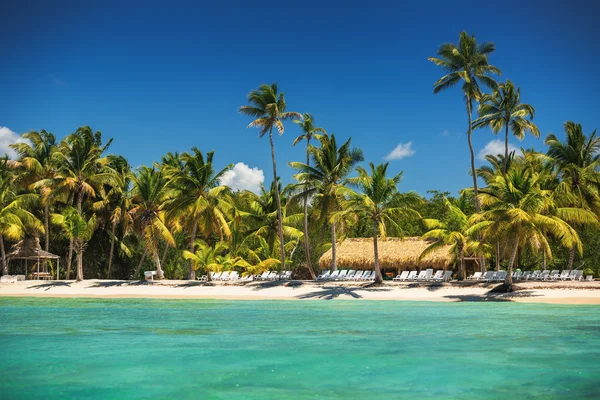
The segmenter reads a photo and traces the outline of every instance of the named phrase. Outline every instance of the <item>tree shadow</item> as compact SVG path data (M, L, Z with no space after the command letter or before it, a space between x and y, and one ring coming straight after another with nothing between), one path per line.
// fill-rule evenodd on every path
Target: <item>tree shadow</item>
M143 281L142 279L138 281L99 281L90 286L90 288L109 288L114 287L131 286L135 286L152 285L152 282Z
M540 297L541 295L533 294L533 291L521 291L506 293L499 293L490 291L482 295L452 295L444 296L444 298L451 299L460 302L481 302L485 301L496 302L510 302L517 298Z
M330 300L345 295L358 299L363 297L359 294L355 292L359 291L382 292L390 291L391 289L383 287L380 285L374 285L370 284L366 286L354 287L337 286L333 287L323 287L322 290L310 292L295 297L299 299L319 299Z
M28 287L31 289L45 289L45 291L47 291L52 288L55 287L70 287L70 283L66 282L58 281L54 281L56 282L50 282Z
M203 281L189 281L189 282L174 285L172 286L182 288L203 287L212 287L216 286L213 282Z
M254 281L258 283L252 283L253 290L259 290L271 288L276 287L290 287L292 288L304 286L304 282L295 280L283 280L281 281Z

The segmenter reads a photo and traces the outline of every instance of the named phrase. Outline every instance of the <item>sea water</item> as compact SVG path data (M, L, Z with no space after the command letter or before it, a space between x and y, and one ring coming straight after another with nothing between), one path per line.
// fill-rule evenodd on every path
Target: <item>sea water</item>
M507 303L447 303L380 301L244 301L109 299L0 298L0 399L122 399L151 398L174 399L534 399L600 399L600 308L596 306L577 306Z

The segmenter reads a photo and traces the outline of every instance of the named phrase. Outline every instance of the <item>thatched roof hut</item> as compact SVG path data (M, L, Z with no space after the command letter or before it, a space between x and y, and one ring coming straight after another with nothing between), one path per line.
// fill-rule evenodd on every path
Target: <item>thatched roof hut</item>
M417 237L408 237L403 239L397 238L378 239L379 264L382 269L393 270L400 270L429 267L447 269L452 263L452 258L449 252L450 246L444 246L429 254L419 261L420 254L433 242ZM374 268L373 238L350 238L337 245L337 265L341 267L348 267L365 270ZM328 268L331 264L332 253L330 248L319 260L320 268Z
M57 259L61 258L59 256L52 254L43 250L40 245L39 238L31 236L28 236L11 247L11 252L7 254L7 260L14 260L18 259L25 260L36 260Z

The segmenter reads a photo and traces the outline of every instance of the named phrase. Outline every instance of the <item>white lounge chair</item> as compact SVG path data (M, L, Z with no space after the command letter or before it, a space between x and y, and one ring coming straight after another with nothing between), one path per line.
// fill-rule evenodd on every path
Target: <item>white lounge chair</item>
M365 281L373 281L375 278L375 271L366 271L368 272L364 274L362 280Z
M340 270L336 270L331 273L327 279L328 280L335 280L337 278L341 271Z
M349 270L345 277L342 279L347 280L352 280L354 275L355 275L356 271L354 270Z
M331 274L332 272L329 270L327 270L316 278L316 280L327 280Z
M544 269L537 279L540 280L550 280L550 272L549 270L545 270Z
M4 276L0 277L0 282L3 283L13 283L17 282L17 278L16 276L6 275L2 275Z
M270 271L264 271L263 273L258 276L257 276L256 280L266 280L269 275L270 275Z
M587 275L585 279L586 282L590 282L594 281L593 275Z
M204 281L204 282L208 280L208 279L207 275L201 275L203 276L198 276L197 275L196 280L200 281Z
M357 281L361 280L363 276L366 271L360 270L355 273L352 279L353 281Z
M433 281L439 280L442 276L443 276L444 272L443 270L437 270L434 275L429 279Z
M503 281L505 280L507 275L507 271L498 271L495 276L494 279L496 281Z
M414 278L414 280L419 281L424 279L427 273L427 271L425 270L421 270L418 275Z
M487 271L481 276L482 277L478 280L487 282L492 281L496 273L494 272L496 271Z
M229 279L230 271L224 271L220 277L219 280L224 281L228 281Z
M282 280L290 280L292 276L292 271L285 271L280 275L279 279Z
M482 276L482 272L478 271L479 272L474 272L474 274L468 277L467 276L467 280L479 280Z
M211 272L211 280L215 281L219 279L222 274L222 272Z
M573 270L569 278L566 278L574 281L578 280L576 281L582 280L583 276L583 271L581 270Z
M438 282L445 282L451 280L452 272L452 270L448 270L446 271L442 271L443 273L444 274L437 278L433 278L434 281Z
M145 271L144 273L144 277L146 281L153 281L154 276L158 275L156 271ZM16 278L15 279L16 281Z
M416 279L418 275L417 276L418 272L416 270L412 270L414 271L411 271L405 280L410 281L412 281Z
M279 275L280 274L276 271L271 271L267 277L266 280L268 280L273 281L278 279Z
M409 274L409 271L402 271L400 275L399 273L395 278L394 276L393 281L402 281L406 280Z
M341 270L337 277L336 276L335 280L344 280L348 272L348 270Z
M237 271L231 271L229 275L229 281L236 281L240 279L239 274Z
M530 271L524 271L520 278L520 280L528 280L530 276L533 273Z

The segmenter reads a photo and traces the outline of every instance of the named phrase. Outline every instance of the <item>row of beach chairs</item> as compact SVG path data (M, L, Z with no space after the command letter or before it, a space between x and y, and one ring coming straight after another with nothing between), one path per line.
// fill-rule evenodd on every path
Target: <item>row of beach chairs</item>
M393 281L422 281L426 282L430 281L437 282L445 282L450 280L452 275L452 271L450 270L445 271L439 270L434 273L432 269L427 269L419 272L415 271L403 271L395 277L394 276Z
M256 275L251 275L243 277L239 275L238 271L225 271L221 272L211 272L210 275L212 281L241 281L239 282L258 280L270 281L279 280L290 280L292 273L291 271L276 272L278 271L265 271L264 273ZM198 280L203 281L207 281L207 277L208 276L204 275L200 277L199 276Z
M563 270L562 272L558 270L547 270L541 271L538 270L534 271L515 271L512 276L514 280L519 280L524 281L528 280L537 281L558 281L560 280L564 281L568 280L575 281L579 281L583 279L583 271L579 270ZM466 279L470 280L487 281L492 281L505 280L507 272L505 271L487 271L486 273L476 272L471 276ZM591 282L594 278L590 275L584 279Z
M318 281L372 281L375 279L375 271L349 270L338 270L334 271L327 271L317 277Z

